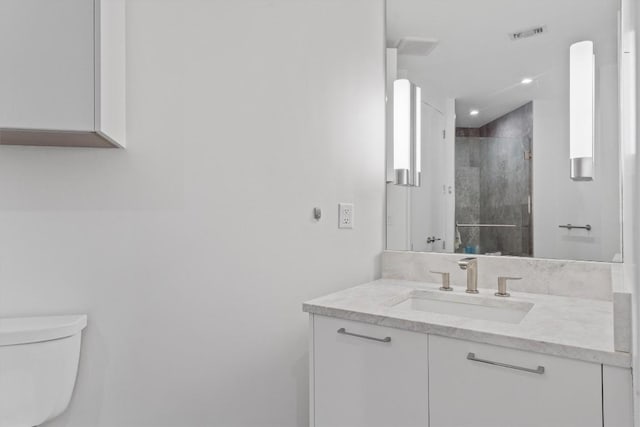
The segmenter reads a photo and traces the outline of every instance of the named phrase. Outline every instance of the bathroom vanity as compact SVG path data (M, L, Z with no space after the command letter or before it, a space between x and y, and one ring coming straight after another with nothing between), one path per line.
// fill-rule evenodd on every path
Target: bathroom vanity
M441 283L412 281L386 278L355 287L304 303L304 311L310 313L311 426L338 426L513 427L572 427L620 427L633 425L630 353L615 351L613 303L607 300L513 291L510 298L495 297L491 289L481 289L478 295L465 293L465 287L454 284L452 293L440 290Z
M315 427L416 427L632 427L631 280L623 278L623 237L629 236L622 223L620 164L629 112L630 41L634 36L628 22L629 2L456 2L387 0L386 5L386 191L386 250L382 256L382 279L304 303L310 318L311 425Z

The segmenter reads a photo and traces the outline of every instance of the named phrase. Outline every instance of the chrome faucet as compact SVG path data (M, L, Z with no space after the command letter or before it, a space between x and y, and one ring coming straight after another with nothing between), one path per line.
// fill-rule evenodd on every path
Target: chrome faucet
M469 257L459 260L458 263L459 267L463 270L467 270L467 293L475 294L479 293L477 289L477 279L478 271L477 262L477 258Z

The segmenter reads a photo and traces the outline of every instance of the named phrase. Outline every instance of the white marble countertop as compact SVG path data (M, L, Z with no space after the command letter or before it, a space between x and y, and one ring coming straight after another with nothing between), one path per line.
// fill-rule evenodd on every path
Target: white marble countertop
M381 279L309 301L302 305L305 312L390 327L490 344L621 367L631 367L631 357L629 353L616 352L614 348L613 317L612 302L606 301L526 293L512 292L511 297L504 299L493 296L493 292L483 291L478 295L464 294L464 288L456 287L446 295L459 295L465 298L493 298L497 301L507 301L515 303L534 303L533 307L519 323L506 323L393 307L406 299L416 290L438 291L440 284L389 279Z

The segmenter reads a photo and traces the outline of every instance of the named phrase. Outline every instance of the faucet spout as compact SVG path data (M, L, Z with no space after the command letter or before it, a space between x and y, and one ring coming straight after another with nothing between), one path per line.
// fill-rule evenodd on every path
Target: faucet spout
M479 293L477 289L477 277L478 273L477 264L477 258L468 257L460 260L458 262L459 267L463 270L467 271L467 288L465 292L475 294Z

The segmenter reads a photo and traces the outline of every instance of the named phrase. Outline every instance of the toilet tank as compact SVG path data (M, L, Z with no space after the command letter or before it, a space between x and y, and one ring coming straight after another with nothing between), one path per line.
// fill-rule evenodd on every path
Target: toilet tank
M75 316L60 316L0 319L0 427L30 427L37 426L61 414L68 406L73 392L78 370L81 342L81 334L87 322L86 314Z

